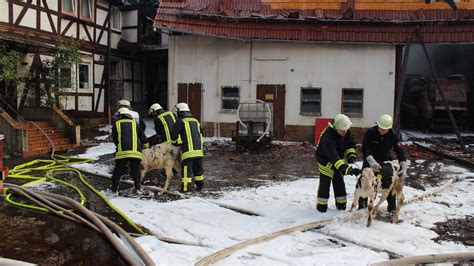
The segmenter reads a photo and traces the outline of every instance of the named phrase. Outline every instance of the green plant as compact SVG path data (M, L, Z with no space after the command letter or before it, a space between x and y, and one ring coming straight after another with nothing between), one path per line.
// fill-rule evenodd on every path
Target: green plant
M0 82L4 82L8 85L6 86L16 84L18 77L18 71L19 57L16 51L10 49L4 44L0 42Z
M42 91L39 93L43 96L46 96L46 106L60 105L60 98L71 88L75 88L75 84L76 84L72 69L76 67L81 61L81 57L79 51L79 44L73 40L69 39L60 43L55 53L53 58L44 60L43 63L43 67L44 73L47 79L44 88L36 88Z

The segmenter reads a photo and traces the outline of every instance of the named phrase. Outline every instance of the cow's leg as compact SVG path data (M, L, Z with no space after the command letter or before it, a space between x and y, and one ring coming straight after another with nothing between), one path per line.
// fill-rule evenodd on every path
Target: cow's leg
M404 196L402 191L398 191L396 192L397 202L397 207L395 212L392 218L392 223L395 224L398 222L399 218L399 213L404 201Z
M179 160L180 159L176 159L175 161L174 159L173 169L177 172L179 177L182 177L182 174L183 168Z
M350 211L354 210L352 209L356 207L356 203L357 205L360 197L360 194L359 189L356 188L355 193L354 191L354 196L352 204L349 211Z
M374 216L375 217L377 216L377 212L380 206L387 198L389 194L390 190L386 189L384 189L381 194L381 197L377 204L375 206L373 210Z
M144 178L147 171L147 170L143 162L143 160L140 164L140 170L139 177L140 183L143 183Z
M374 207L373 209L373 204L375 200L376 195L376 191L373 189L371 189L368 201L368 216L367 227L370 227L372 222L373 217L373 213Z
M171 182L171 180L173 176L173 167L169 161L165 167L166 181L164 188L163 187L163 192L168 191L169 186Z

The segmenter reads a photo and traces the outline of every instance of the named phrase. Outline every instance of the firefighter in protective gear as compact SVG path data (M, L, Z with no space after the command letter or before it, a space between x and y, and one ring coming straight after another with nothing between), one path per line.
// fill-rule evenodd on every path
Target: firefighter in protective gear
M180 135L182 142L181 151L182 149L181 157L183 169L182 187L181 192L187 192L189 188L189 185L192 181L192 176L194 176L195 185L198 191L202 190L204 185L203 164L203 150L202 129L198 119L193 118L187 103L179 103L175 106L178 116L178 118L172 130L172 138L175 139Z
M342 114L335 115L334 121L328 123L328 125L321 134L316 150L316 156L318 163L318 168L320 175L316 206L318 211L322 212L326 212L330 195L330 187L332 183L335 196L336 206L337 210L346 210L347 197L343 175L360 175L361 171L359 169L350 167L347 163L354 163L356 158L356 147L350 129L352 123L348 117Z
M116 144L115 162L116 164L112 176L112 191L117 192L121 178L127 171L127 166L130 165L130 175L134 182L135 190L137 193L141 193L140 177L140 164L142 156L141 152L143 148L149 148L148 140L144 133L133 118L128 108L120 108L117 112L118 116L112 128L112 135L115 146Z
M154 117L154 122L156 134L150 138L150 145L154 145L159 143L163 143L176 145L180 145L182 142L180 137L174 140L171 136L171 131L177 119L174 113L169 111L165 111L160 104L155 103L149 107L148 114Z
M143 130L141 131L145 131L146 127L146 125L142 119L140 119L140 115L135 110L134 112L130 102L127 100L122 99L117 102L117 112L113 115L112 119L113 123L117 120L118 120L119 114L118 115L118 110L122 108L126 108L130 110L130 114L132 117L140 127Z
M391 151L395 151L397 158L400 163L401 168L398 174L403 181L406 176L407 163L405 154L401 146L401 142L396 133L392 130L393 120L389 114L383 114L378 120L375 126L368 129L364 137L362 145L362 151L364 160L363 163L363 168L367 167L371 167L375 173L379 172L381 168L380 164L385 161L392 160ZM388 205L388 211L391 212L396 209L396 196L390 194L387 199ZM359 209L367 207L367 198L361 198L359 201Z

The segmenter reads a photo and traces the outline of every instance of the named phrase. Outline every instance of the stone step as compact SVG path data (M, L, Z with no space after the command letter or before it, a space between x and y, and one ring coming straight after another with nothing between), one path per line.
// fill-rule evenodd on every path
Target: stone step
M23 152L23 158L25 158L35 156L47 155L51 153L52 151L51 147L47 147L49 148L40 148ZM55 152L62 151L67 151L74 148L78 147L78 145L70 144L66 144L68 145L62 145L56 146Z
M28 137L28 141L31 142L45 141L48 140L47 137L42 134L38 134L30 135L29 133ZM62 132L58 132L58 133L47 134L48 137L53 140L56 139L61 138L65 138L64 134Z
M31 150L46 148L49 148L50 146L50 142L46 140L47 141L44 141L32 142L28 144L28 149ZM52 140L54 145L57 146L65 145L70 144L69 139L65 138L58 138L60 139L56 139Z
M55 127L45 127L47 128L42 128L42 131L46 134L50 135L51 134L59 133L63 134L63 131ZM43 134L40 130L36 129L28 129L28 135L31 136L39 136L39 135L43 136Z
M41 128L51 127L49 121L31 121L33 122ZM23 129L35 129L38 128L34 125L30 123L20 123L20 124Z

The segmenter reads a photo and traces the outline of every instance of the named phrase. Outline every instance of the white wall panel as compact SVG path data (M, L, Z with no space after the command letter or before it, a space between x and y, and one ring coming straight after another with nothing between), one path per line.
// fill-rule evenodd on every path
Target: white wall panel
M169 52L169 105L174 105L177 100L177 83L202 83L204 90L203 116L205 121L236 122L236 115L220 113L220 94L221 86L240 86L240 99L256 98L256 84L286 84L286 97L285 120L287 125L314 125L315 116L300 116L300 101L301 87L322 87L322 117L331 118L341 111L342 88L364 88L363 116L351 118L357 127L370 127L382 113L393 113L395 77L395 46L385 45L351 44L314 44L271 42L244 42L199 36L171 37ZM250 89L249 76L252 80Z
M7 1L3 0L0 0L0 21L3 22L8 22L9 20L9 12L8 5Z
M49 32L53 32L50 21L49 20L46 12L41 12L41 30L44 30ZM55 23L54 20L53 23Z
M79 96L78 101L78 110L81 111L92 111L92 96Z
M61 102L65 110L74 110L76 109L75 102L75 97L73 96L64 96L63 98L62 96Z
M136 26L138 21L138 12L137 10L134 10L130 11L122 12L122 26Z
M48 5L48 7L49 9L54 11L58 11L58 5L59 1L55 0L46 0ZM41 3L41 7L42 6L44 7L43 3Z
M99 103L99 105L97 111L98 112L104 112L104 92L103 90L100 96ZM95 99L94 106L96 103L97 99L99 96L99 89L94 89Z
M21 20L20 25L23 26L32 28L36 28L36 10L30 9L28 9L28 10ZM14 20L15 22L23 8L23 7L18 6L14 5L14 10L15 17L14 15Z
M94 76L94 83L96 84L100 84L101 82L103 72L105 67L104 65L96 64L95 63Z

